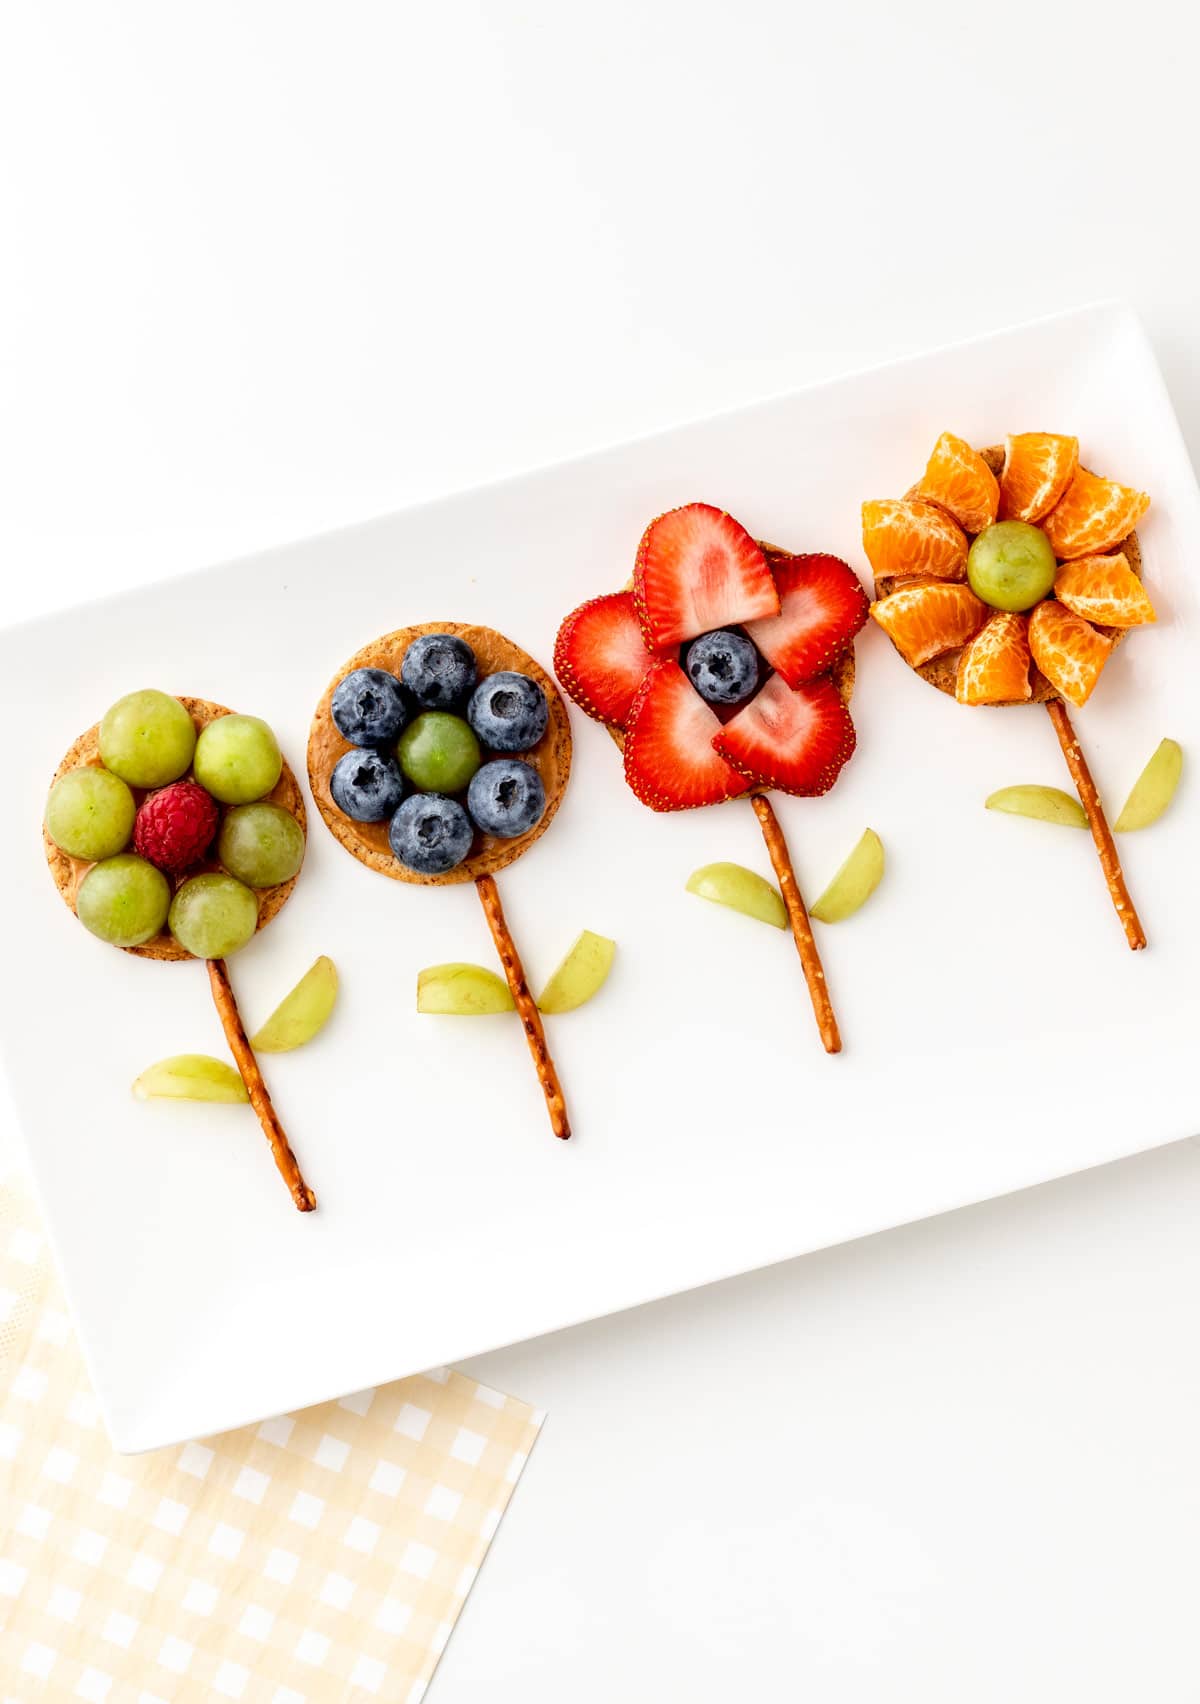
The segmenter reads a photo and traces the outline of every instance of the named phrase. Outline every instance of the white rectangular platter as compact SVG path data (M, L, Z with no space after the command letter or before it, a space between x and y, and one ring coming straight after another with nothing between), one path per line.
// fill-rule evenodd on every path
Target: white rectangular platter
M1163 734L1200 752L1198 491L1151 349L1129 310L1105 305L901 363L62 615L0 636L7 770L0 871L7 918L0 1018L7 1069L50 1230L115 1444L130 1452L240 1424L1192 1134L1200 1127L1195 1051L1200 894L1195 867L1200 793L1187 777L1169 817L1121 846L1151 947L1128 952L1086 835L984 812L984 796L1007 782L1066 783L1053 731L1041 710L967 711L923 685L872 626L858 642L858 755L824 800L778 802L804 889L815 895L867 824L884 837L889 873L867 909L820 937L846 1051L823 1054L790 938L685 894L689 871L717 858L769 869L747 804L662 817L633 800L606 732L573 713L576 765L563 809L546 835L499 883L535 987L582 926L616 938L618 964L600 999L547 1025L577 1134L555 1142L516 1021L419 1018L413 996L418 968L447 960L491 961L490 939L470 885L434 891L387 881L350 860L311 812L309 858L292 902L232 966L247 1022L256 1024L319 952L337 961L344 992L330 1029L307 1050L266 1061L270 1086L321 1205L311 1217L294 1212L248 1110L133 1102L129 1082L152 1060L178 1051L223 1051L202 968L144 962L98 944L71 918L46 875L39 826L47 780L70 740L120 694L143 684L213 699L267 717L299 772L312 708L339 663L372 637L409 622L450 619L495 625L548 665L559 619L579 602L625 582L644 523L666 507L698 498L725 506L761 538L845 555L867 577L859 540L860 500L904 492L943 428L985 444L1028 428L1076 432L1091 466L1154 494L1141 539L1160 623L1129 638L1076 723L1104 795L1116 805Z

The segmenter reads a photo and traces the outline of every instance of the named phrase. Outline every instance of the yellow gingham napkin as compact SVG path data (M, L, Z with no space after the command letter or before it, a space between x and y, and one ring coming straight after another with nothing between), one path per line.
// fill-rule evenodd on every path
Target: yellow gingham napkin
M36 1213L26 1193L11 1180L0 1183L0 1700L7 1704L52 1700L131 1704L230 1699L247 1704L414 1704L422 1697L538 1433L543 1414L453 1371L437 1371L208 1440L136 1457L117 1456L108 1442L60 1296Z

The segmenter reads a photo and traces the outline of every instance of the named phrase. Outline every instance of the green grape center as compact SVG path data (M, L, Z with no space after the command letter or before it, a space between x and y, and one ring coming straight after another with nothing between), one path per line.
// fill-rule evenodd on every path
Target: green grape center
M989 526L972 543L968 556L967 572L970 587L981 600L996 609L1011 612L1027 611L1048 595L1053 588L1056 572L1056 561L1050 542L1040 528L1024 522L1004 521Z

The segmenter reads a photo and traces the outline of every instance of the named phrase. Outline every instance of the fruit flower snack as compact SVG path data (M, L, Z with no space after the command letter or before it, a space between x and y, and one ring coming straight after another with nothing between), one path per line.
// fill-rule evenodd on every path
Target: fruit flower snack
M63 898L87 930L102 941L145 959L164 961L204 960L227 1042L296 1208L307 1213L317 1206L277 1115L239 1014L226 962L278 914L293 890L305 852L306 814L299 787L267 722L200 699L141 689L122 698L74 742L56 771L45 810L44 841L50 872Z
M542 1020L505 918L494 878L545 833L561 801L571 769L571 740L567 712L551 679L530 656L493 628L445 622L406 627L369 643L338 671L315 711L308 746L308 776L318 810L334 838L358 861L393 880L427 886L474 882L532 1056L555 1136L566 1139L571 1133L563 1093L548 1047Z
M854 679L853 640L867 618L868 600L854 572L842 559L823 553L799 554L758 543L738 521L710 504L692 503L657 517L642 535L629 588L589 600L565 618L557 637L554 668L565 691L587 715L605 724L623 753L625 779L638 800L657 811L676 811L749 796L775 870L825 1050L841 1051L840 1033L809 919L769 790L810 798L828 792L856 747L848 706Z
M1045 705L1083 807L1113 903L1131 949L1144 948L1146 937L1123 876L1112 832L1066 707L1086 705L1111 654L1131 629L1157 619L1141 578L1141 551L1135 528L1151 502L1146 494L1090 472L1079 464L1076 437L1034 431L1010 436L1004 446L978 450L949 432L939 437L922 478L903 499L865 502L862 510L864 547L875 575L877 598L870 613L911 668L964 706Z

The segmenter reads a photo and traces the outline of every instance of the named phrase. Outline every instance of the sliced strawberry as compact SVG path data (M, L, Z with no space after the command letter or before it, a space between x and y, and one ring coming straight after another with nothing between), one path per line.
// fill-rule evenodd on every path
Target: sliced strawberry
M760 547L737 521L711 505L695 503L668 512L651 523L640 542L633 578L634 602L647 647L662 654L703 633L779 613L780 604L767 560Z
M774 559L772 569L781 602L781 613L745 624L750 639L792 688L825 672L845 653L868 617L869 601L854 571L842 560L830 554L814 553Z
M857 743L853 724L840 694L829 678L822 678L792 690L779 674L775 674L743 709L713 736L713 749L750 780L806 797L828 792Z
M554 669L565 691L588 716L623 728L636 692L654 660L644 644L631 593L621 592L598 597L586 602L566 618L559 629L554 652Z
M711 707L697 694L677 662L670 658L654 662L638 690L627 724L624 749L625 778L633 791L643 803L658 811L677 810L716 803L746 791L749 783L713 749L714 738L722 729Z

